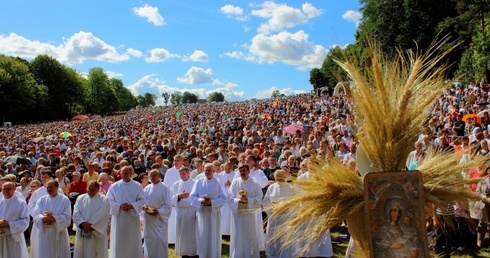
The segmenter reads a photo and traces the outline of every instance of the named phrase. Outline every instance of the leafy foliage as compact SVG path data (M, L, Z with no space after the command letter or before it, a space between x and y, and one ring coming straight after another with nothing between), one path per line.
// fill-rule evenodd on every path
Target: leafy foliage
M198 96L195 94L188 92L184 92L182 96L181 101L183 103L197 103L198 101Z
M211 102L223 102L225 99L225 97L223 93L219 92L215 91L217 92L212 92L208 97L208 101Z

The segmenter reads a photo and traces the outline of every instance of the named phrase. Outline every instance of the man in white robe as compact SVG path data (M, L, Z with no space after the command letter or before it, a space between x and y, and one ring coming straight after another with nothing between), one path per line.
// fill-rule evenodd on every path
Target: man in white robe
M217 175L224 190L225 194L228 194L228 191L235 176L236 172L232 170L232 164L228 161L226 162L225 163L225 170L221 172ZM222 208L221 211L221 234L229 236L231 231L230 232L231 222L231 210L228 203L225 203Z
M143 189L140 183L132 180L133 168L129 166L126 166L121 169L121 175L122 179L111 185L107 194L110 203L111 225L111 237L109 258L130 258L141 257L143 252L141 242L140 220L139 215L144 205L144 196Z
M14 194L16 192L15 184L12 182L7 182L2 185L2 190L3 198L0 198L0 257L7 257L28 258L28 255L26 243L24 236L24 231L29 227L29 216L26 201Z
M256 182L249 176L250 172L249 166L246 164L240 164L239 168L240 178L233 180L228 193L229 194L228 203L232 211L231 225L230 258L243 258L260 257L259 241L256 226L256 216L255 214L261 207L263 193L259 184Z
M174 156L173 167L167 170L166 175L165 173L164 181L163 183L169 187L170 187L176 182L181 179L180 178L180 174L179 170L183 165L183 156L182 156L178 154ZM168 243L170 244L174 244L176 239L176 209L172 209L168 222Z
M143 220L144 252L144 258L163 258L168 257L168 238L167 233L168 227L167 223L172 209L170 189L165 184L161 182L159 172L156 168L150 171L149 176L152 184L148 185L144 190L145 203L145 207L142 213Z
M250 167L250 172L249 176L263 188L269 184L269 181L264 172L260 169L256 169L257 159L254 155L250 155L246 157L246 164ZM256 218L256 228L258 236L259 246L261 251L265 251L265 235L264 231L262 214L261 210L257 210L255 214ZM234 179L240 178L240 173L236 173Z
M190 195L191 201L191 205L197 208L197 232L198 254L200 258L210 258L221 257L221 232L220 228L221 224L221 214L220 210L226 201L226 196L220 184L219 180L213 177L214 165L210 163L206 164L204 169L205 177L202 177L196 181Z
M31 257L34 258L57 257L62 258L67 258L71 257L70 248L70 244L67 229L71 221L71 204L69 198L58 193L59 187L59 183L54 180L50 180L46 185L48 195L43 196L37 201L33 217L35 230L31 236Z
M197 243L196 239L197 227L196 208L191 205L191 202L189 197L194 185L194 180L191 178L189 168L185 167L181 167L180 172L180 180L173 184L171 189L172 195L172 203L176 208L176 233L175 252L179 257L186 256L197 256Z
M73 221L73 228L76 233L75 243L74 258L108 258L108 253L107 249L108 245L107 232L110 213L110 205L107 197L99 193L100 185L96 180L88 181L87 194L83 194L78 197L74 206Z
M49 181L54 179L53 174L52 172L48 170L49 171L42 171L41 174L41 181L43 186L35 191L31 196L29 199L28 206L28 211L30 216L34 217L34 212L36 205L37 201L43 196L48 195L47 191L46 186ZM58 193L59 194L64 195L63 191L59 188Z

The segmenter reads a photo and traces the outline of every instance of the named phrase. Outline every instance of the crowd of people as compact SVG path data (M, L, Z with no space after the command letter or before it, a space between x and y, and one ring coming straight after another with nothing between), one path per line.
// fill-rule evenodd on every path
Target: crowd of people
M317 96L309 93L279 99L138 109L122 114L84 121L62 121L0 128L0 171L3 196L0 200L0 239L0 251L6 257L28 257L23 231L30 232L31 257L70 257L68 227L76 232L74 257L106 257L108 245L110 257L168 257L168 244L175 244L175 252L180 257L221 257L222 236L230 236L230 257L259 257L261 250L269 257L332 257L333 253L329 232L316 243L303 243L298 235L298 246L283 245L281 238L274 237L274 230L281 225L281 217L267 218L268 208L299 192L292 182L310 177L309 164L316 159L339 159L344 165L356 170L356 154L359 143L355 136L357 126L351 113L352 105L344 94L337 96ZM470 158L474 155L489 155L490 117L486 109L489 102L488 84L478 83L465 86L449 85L427 114L427 122L406 163L407 170L417 169L429 148L460 152ZM482 196L482 202L459 203L438 215L454 215L459 223L468 223L465 230L455 232L454 237L438 240L437 247L441 253L471 247L472 243L459 241L473 229L477 238L475 245L482 246L489 224L490 198L490 180L485 176L490 169L483 166L467 172L468 177L486 177L480 184L472 185L471 189ZM300 247L311 245L307 253ZM434 228L439 226L435 215ZM264 231L263 219L267 224Z

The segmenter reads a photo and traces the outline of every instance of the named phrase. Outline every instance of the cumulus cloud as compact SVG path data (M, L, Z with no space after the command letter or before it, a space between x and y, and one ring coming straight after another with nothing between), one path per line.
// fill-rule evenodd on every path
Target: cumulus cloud
M351 10L347 10L342 16L342 18L348 21L355 22L357 27L362 17L362 14L360 12Z
M261 99L270 98L275 90L279 90L280 94L284 94L286 96L296 95L298 94L307 93L306 91L302 90L296 90L289 88L280 89L275 86L272 87L258 92L257 92L254 98Z
M198 50L194 50L194 52L190 55L188 55L184 56L182 60L185 61L203 62L207 62L208 60L208 56L204 51Z
M247 54L240 51L225 52L223 55L231 58L242 59L249 61L263 63L272 63L281 62L287 64L296 66L301 70L305 70L309 68L318 67L323 63L323 61L329 51L322 46L309 41L309 35L301 30L295 33L291 33L284 31L274 35L257 34L252 40L251 44L245 47L250 51Z
M208 83L212 81L212 80L211 76L213 72L211 68L205 69L198 67L192 66L186 73L183 77L176 78L178 83L189 84L199 84Z
M262 4L258 5L259 9L254 9L251 13L255 16L269 20L265 23L261 24L258 29L259 33L267 34L274 31L278 31L284 28L290 28L294 27L298 25L307 23L310 19L318 16L322 14L322 10L315 7L309 3L305 3L302 5L302 9L295 8L284 4L278 4L271 1L267 1Z
M210 94L217 91L223 93L225 100L230 101L236 101L245 100L245 93L239 90L237 84L231 82L216 80L212 83L218 87L211 90L203 88L188 88L174 87L167 84L163 79L159 78L158 74L155 73L144 76L136 82L128 87L134 95L138 95L146 93L146 92L154 94L157 96L157 105L163 105L164 103L162 96L161 98L162 93L166 92L170 93L177 92L189 92L197 95L201 99L207 99Z
M176 54L172 54L167 50L163 48L155 48L150 51L150 56L148 57L146 57L146 61L149 62L162 62L170 58L178 57L180 56Z
M158 7L153 7L147 4L142 5L144 6L138 7L134 7L133 9L134 13L140 17L146 18L148 22L152 23L156 26L160 26L165 24L164 18L158 13Z
M110 71L105 71L105 74L110 78L123 77L123 74L121 73Z
M242 21L248 20L246 15L244 15L244 11L241 7L228 4L226 4L220 8L220 12L221 12L227 15L227 17Z
M42 54L46 54L55 58L62 62L73 64L79 64L89 59L101 61L114 62L119 62L127 60L131 57L128 51L138 51L128 49L126 53L122 54L117 51L116 47L108 44L99 38L94 36L91 32L80 31L68 38L63 38L63 43L56 45L52 42L46 43L35 40L31 40L13 33L8 35L0 34L0 53L8 55L18 56L30 59Z
M126 54L127 54L134 57L139 58L143 55L141 51L131 48L129 48L126 50Z

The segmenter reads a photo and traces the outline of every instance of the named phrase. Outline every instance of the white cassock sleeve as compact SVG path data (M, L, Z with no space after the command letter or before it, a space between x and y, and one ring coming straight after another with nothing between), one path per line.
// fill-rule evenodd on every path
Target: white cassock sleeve
M221 184L218 179L217 182L217 187L215 188L219 189L219 193L217 197L211 198L211 204L213 211L217 212L217 211L221 209L222 206L226 203L227 199L227 194L226 194L221 186Z
M172 195L169 187L165 187L165 192L164 201L158 208L157 206L158 213L161 218L166 221L168 221L169 218L172 210L172 202L171 197Z
M28 211L27 204L19 199L18 205L22 206L20 207L19 216L17 220L12 220L8 221L9 225L9 229L12 236L15 242L19 242L21 239L21 234L23 234L25 230L29 227L29 216Z

